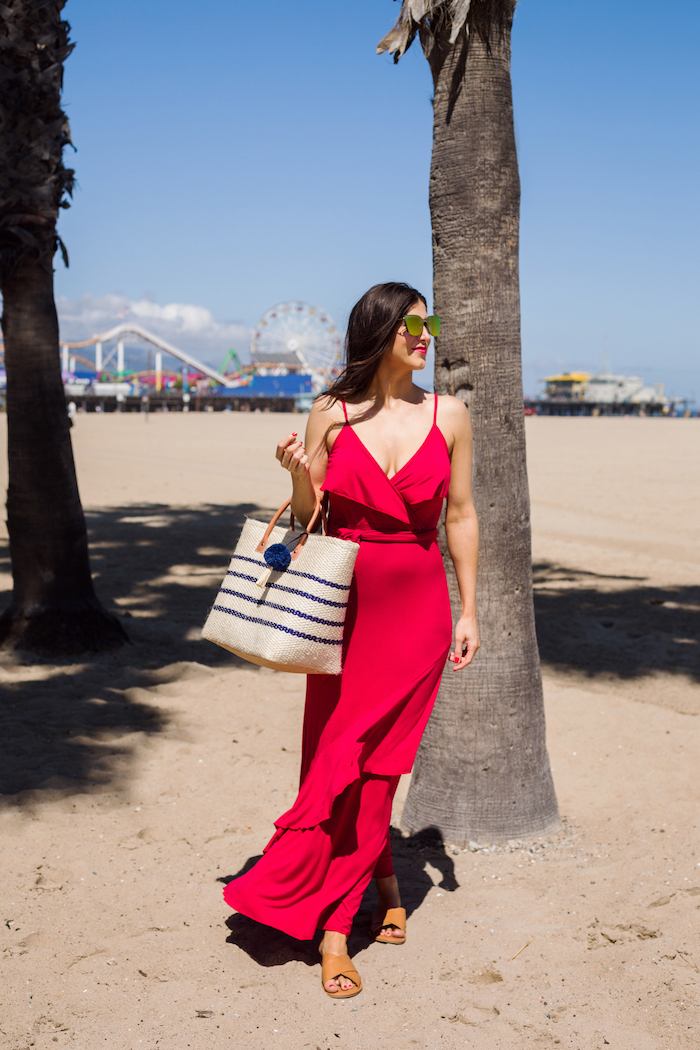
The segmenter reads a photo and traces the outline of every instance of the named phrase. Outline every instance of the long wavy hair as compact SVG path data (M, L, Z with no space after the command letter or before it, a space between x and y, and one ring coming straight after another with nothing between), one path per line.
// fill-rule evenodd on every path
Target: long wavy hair
M345 343L346 359L344 370L322 396L352 403L361 402L368 390L383 358L392 343L402 319L417 302L427 303L423 294L406 283L398 282L389 282L375 285L366 292L354 306L349 317Z

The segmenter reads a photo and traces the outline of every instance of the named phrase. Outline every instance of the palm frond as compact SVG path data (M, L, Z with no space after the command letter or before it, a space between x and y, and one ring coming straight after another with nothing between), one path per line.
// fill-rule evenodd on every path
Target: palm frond
M0 6L0 267L14 266L26 254L36 255L48 266L59 243L55 232L59 209L68 205L74 184L74 172L63 165L63 149L71 144L69 123L61 107L63 63L74 47L69 41L69 25L60 17L65 0L5 0Z
M394 26L380 42L376 49L378 54L388 51L393 56L396 63L410 46L418 32L426 29L430 31L431 25L435 20L447 17L450 21L450 42L454 42L466 21L472 0L402 0L401 10Z
M476 32L488 46L493 31L501 31L512 17L516 0L402 0L399 16L395 24L377 46L377 53L390 52L396 63L411 45L418 32L424 47L428 46L438 31L449 30L449 43L454 44L462 30Z

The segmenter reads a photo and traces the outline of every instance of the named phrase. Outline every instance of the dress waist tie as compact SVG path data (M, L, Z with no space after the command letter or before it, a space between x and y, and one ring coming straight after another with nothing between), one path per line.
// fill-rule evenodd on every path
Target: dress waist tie
M359 528L339 527L332 532L340 538L356 542L391 543L413 543L428 544L434 542L437 538L438 532L437 528L431 530L421 531L406 530L393 532L386 532Z

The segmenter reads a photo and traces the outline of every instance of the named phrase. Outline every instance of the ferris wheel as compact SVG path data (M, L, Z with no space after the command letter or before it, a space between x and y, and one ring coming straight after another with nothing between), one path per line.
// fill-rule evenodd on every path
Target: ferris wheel
M289 366L296 363L327 378L339 374L342 368L342 343L339 331L328 313L309 303L298 301L289 301L278 304L267 311L257 324L252 337L251 352L253 362L285 365Z

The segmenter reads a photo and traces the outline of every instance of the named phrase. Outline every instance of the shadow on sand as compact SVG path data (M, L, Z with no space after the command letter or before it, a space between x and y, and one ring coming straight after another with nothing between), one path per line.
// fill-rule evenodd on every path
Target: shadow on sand
M203 665L209 668L238 666L242 661L199 637L199 630L216 593L245 515L269 518L272 509L249 504L181 508L154 504L106 509L87 513L92 566L99 596L122 620L132 642L117 652L86 657L64 665L38 662L33 656L18 654L0 654L0 804L28 801L35 791L90 791L128 779L137 734L158 734L168 726L167 710L149 702L148 690L182 676L184 665ZM699 659L700 587L656 588L645 586L644 580L596 575L542 563L535 566L535 599L539 643L543 663L559 670L632 679L658 671L700 677ZM9 551L0 547L0 568L9 584ZM10 597L7 587L0 601Z
M214 667L240 665L242 660L199 637L199 631L218 589L245 515L269 517L269 511L252 504L177 509L160 505L118 507L87 514L92 567L99 596L107 608L119 615L132 642L115 653L90 654L63 664L38 661L32 654L3 653L0 663L0 804L30 801L29 792L95 790L128 777L136 734L159 734L168 724L168 712L148 702L148 689L181 676L184 662ZM7 543L0 551L0 571L10 573ZM0 592L0 607L10 601L10 591Z
M427 864L438 872L442 878L437 885L444 891L451 892L458 888L452 859L445 851L441 834L436 828L428 828L407 838L392 826L391 832L394 867L401 889L402 899L408 918L420 907L435 882L426 869ZM267 967L281 966L292 960L303 962L310 966L319 964L319 957L317 947L322 935L320 931L310 941L301 941L239 914L234 914L225 922L230 931L227 943L236 945L260 965ZM348 942L349 952L352 957L365 949L374 942L368 931L372 912L376 906L376 893L371 883L357 914ZM250 857L237 874L217 879L219 883L227 884L253 867L260 857Z
M700 586L658 588L645 585L644 578L607 576L564 568L548 563L533 565L537 632L542 663L562 671L575 671L590 678L602 675L628 680L659 672L689 676L700 682Z

